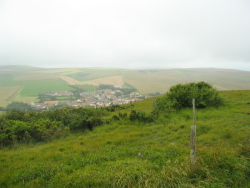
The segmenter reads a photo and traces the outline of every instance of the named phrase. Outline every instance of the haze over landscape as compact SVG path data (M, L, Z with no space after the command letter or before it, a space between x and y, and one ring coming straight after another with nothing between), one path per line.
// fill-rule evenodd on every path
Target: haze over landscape
M138 69L155 68L183 68L208 67L245 70L250 71L250 21L250 2L246 0L237 1L233 0L207 0L201 1L197 0L183 1L157 0L153 1L145 0L122 1L108 0L104 1L98 0L89 1L49 0L38 1L26 0L21 1L15 0L0 0L0 66L9 65L26 65L38 67L109 67Z
M62 187L66 188L79 187L107 188L132 187L250 187L250 69L250 0L129 0L124 1L110 0L21 0L0 0L0 175L0 187Z

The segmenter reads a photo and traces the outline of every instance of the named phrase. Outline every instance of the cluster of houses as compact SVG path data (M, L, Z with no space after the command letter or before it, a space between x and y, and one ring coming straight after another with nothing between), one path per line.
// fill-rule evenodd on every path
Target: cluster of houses
M95 92L84 92L80 93L80 95L77 99L69 101L61 101L57 100L51 101L45 101L42 103L37 103L31 102L27 104L31 105L34 109L39 110L46 110L50 109L50 108L58 105L62 105L70 107L90 107L94 108L111 106L114 105L118 105L127 104L131 102L134 102L142 100L142 96L137 92L132 92L128 95L124 95L122 91L118 89L117 90L107 89L101 89L103 90L98 90ZM46 95L51 96L74 96L74 93L70 91L52 91L47 93L46 94Z

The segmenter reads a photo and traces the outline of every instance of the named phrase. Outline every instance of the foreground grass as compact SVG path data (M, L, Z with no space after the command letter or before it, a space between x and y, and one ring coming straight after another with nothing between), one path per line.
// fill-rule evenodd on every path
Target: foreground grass
M168 114L163 114L153 123L146 124L138 122L132 123L125 118L83 133L73 134L66 138L47 143L41 143L26 145L17 145L12 148L4 148L0 150L0 187L249 187L250 167L250 114L250 105L246 103L250 101L250 91L231 91L221 93L225 98L227 105L219 108L197 110L197 167L195 172L190 172L189 153L189 141L190 125L192 125L192 110L186 109ZM133 110L143 110L149 113L153 107L153 98L139 103L134 103ZM120 110L121 113L129 113L129 108Z

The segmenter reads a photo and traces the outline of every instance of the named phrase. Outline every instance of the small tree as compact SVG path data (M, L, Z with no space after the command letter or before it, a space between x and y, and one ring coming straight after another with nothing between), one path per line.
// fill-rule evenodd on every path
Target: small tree
M223 102L222 98L219 96L219 92L209 84L205 82L197 82L199 83L179 84L175 85L170 88L169 92L165 94L162 98L158 99L157 104L159 109L171 108L178 109L186 107L192 107L192 99L196 99L196 107L199 108L204 108L210 106L218 106L222 104Z

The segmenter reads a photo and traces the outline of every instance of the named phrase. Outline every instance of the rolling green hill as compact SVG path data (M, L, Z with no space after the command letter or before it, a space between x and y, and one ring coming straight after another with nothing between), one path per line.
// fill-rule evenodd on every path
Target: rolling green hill
M197 109L197 164L195 172L190 170L190 148L190 127L193 123L192 116L192 109L185 109L163 113L152 122L146 123L139 121L131 121L125 114L130 115L130 105L121 106L102 113L106 123L91 130L74 132L65 137L46 142L42 142L23 144L16 144L11 147L2 147L0 151L0 187L191 187L250 187L250 181L250 104L250 90L243 91L224 91L219 93L225 100L225 105L217 108ZM133 103L133 110L149 114L153 111L154 97L137 103ZM31 118L36 116L27 113L21 118Z

